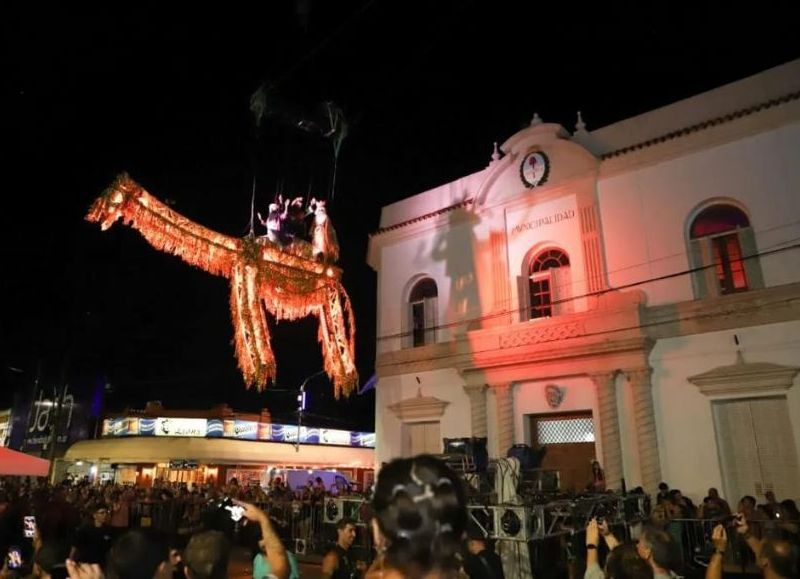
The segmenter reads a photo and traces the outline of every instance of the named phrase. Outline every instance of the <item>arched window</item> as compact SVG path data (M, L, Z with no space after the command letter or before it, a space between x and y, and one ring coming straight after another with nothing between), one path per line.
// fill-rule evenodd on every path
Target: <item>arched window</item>
M534 319L548 317L568 311L565 306L570 296L570 263L567 254L558 249L548 249L539 253L531 260L528 268L527 307L527 319Z
M708 206L697 214L690 225L689 232L692 268L698 270L693 273L693 282L695 289L695 297L700 298L742 292L763 285L759 262L755 256L757 252L750 222L746 214L739 208L733 205L720 203Z
M430 278L423 278L414 285L409 294L408 310L410 334L409 346L414 347L435 343L436 309L438 294L438 289L435 281Z

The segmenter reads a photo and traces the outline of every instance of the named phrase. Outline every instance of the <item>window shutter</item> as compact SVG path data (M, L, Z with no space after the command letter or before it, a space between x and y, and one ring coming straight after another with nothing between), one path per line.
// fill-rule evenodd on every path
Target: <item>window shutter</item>
M572 297L571 276L571 269L568 265L556 268L552 268L549 270L551 277L551 297L553 305L553 315L559 315L568 314L574 312L574 303L570 298Z
M755 427L755 441L758 449L761 474L762 493L772 489L778 497L797 500L800 489L800 470L794 437L786 433L791 433L792 429L787 400L783 397L770 398L755 399L750 402L753 423Z
M708 289L706 285L705 271L694 271L692 274L692 280L695 298L700 299L708 296ZM690 240L690 267L693 269L701 267L704 265L702 250L701 246L702 240Z
M744 260L744 266L747 279L748 289L764 288L764 282L760 264L760 260L757 256L758 250L756 245L755 236L751 226L738 230L738 237L743 257L750 257Z
M436 343L436 336L437 314L436 309L438 298L436 297L426 297L424 301L425 331L425 345Z
M523 276L517 276L518 294L518 301L519 305L518 318L520 322L530 320L530 298L529 294L530 288L530 278Z
M741 496L757 494L756 488L761 482L761 472L749 400L718 402L714 404L715 427L725 490L728 499L734 506Z
M441 454L442 450L442 444L440 422L425 423L425 437L424 452L430 454Z
M786 433L791 431L791 422L786 397L765 397L753 399L714 402L714 419L723 477L729 501L737 501L743 495L761 496L768 490L773 490L778 497L797 499L800 486L800 466L794 439Z
M442 451L442 446L440 422L430 422L408 423L403 425L404 434L406 438L406 442L403 454L407 457L414 456L421 454L440 454Z
M720 295L720 290L712 247L711 238L702 238L691 242L696 245L696 251L698 258L695 266L704 268L694 273L703 281L700 281L699 288L701 292L697 297L702 298L712 297Z
M403 304L403 311L401 315L401 347L403 349L412 347L413 343L413 305L407 302Z

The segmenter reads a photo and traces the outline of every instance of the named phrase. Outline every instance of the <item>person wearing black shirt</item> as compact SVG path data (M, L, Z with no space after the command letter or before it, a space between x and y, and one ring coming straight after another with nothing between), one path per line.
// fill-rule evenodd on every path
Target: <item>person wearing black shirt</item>
M322 575L327 579L359 579L366 569L365 563L354 559L350 550L356 536L356 527L354 519L342 518L337 524L337 542L333 549L327 553L322 562Z
M115 529L109 525L111 516L110 508L103 504L98 504L93 511L93 523L78 530L73 538L70 559L83 563L87 563L105 565L107 554L116 538Z

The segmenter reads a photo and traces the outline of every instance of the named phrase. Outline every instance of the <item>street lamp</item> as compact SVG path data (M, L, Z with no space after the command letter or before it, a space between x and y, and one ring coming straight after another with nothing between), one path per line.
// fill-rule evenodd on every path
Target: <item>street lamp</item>
M299 452L300 435L302 422L302 416L306 406L306 396L305 387L310 380L325 373L325 370L320 370L304 379L304 380L301 384L297 398L298 405L297 409L298 417L298 428L296 438L295 448L296 452Z

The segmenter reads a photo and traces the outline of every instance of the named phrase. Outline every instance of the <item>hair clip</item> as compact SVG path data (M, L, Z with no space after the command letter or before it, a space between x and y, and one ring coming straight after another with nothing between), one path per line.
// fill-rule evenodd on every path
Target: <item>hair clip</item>
M394 499L399 493L404 492L402 493L407 493L407 490L405 485L401 484L398 484L393 487L391 494L391 499Z
M431 499L435 497L431 484L424 484L424 491L420 494L412 498L414 503L418 503L424 500Z

